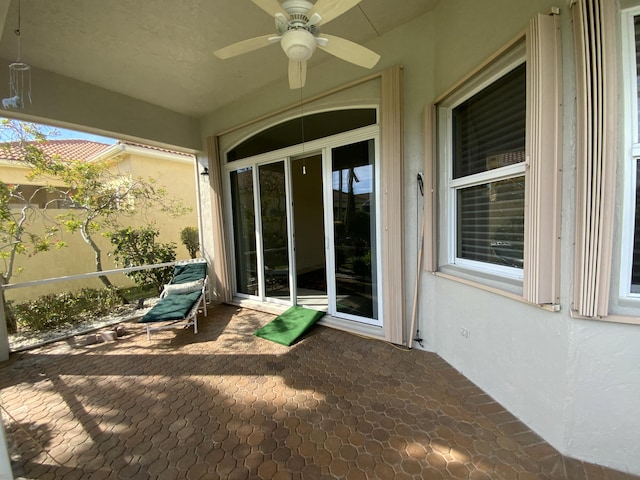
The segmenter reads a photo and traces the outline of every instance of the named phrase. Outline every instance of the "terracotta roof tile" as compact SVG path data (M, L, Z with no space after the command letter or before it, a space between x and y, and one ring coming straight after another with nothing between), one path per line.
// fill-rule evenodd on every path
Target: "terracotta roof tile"
M35 144L46 154L51 156L58 155L63 158L78 160L88 160L100 152L110 147L110 145L84 140L49 140L44 142L29 142ZM21 147L19 142L12 142L10 143L4 143L0 149L0 158L11 160L21 160L22 156Z
M126 146L127 145L144 148L157 151L174 154L180 155L191 158L194 156L188 153L181 152L169 149L148 145L132 142L126 141L122 141L118 143Z

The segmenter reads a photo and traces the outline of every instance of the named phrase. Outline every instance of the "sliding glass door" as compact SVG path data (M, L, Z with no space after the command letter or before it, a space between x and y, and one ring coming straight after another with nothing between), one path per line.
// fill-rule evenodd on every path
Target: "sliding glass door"
M323 200L323 186L322 155L317 154L291 160L291 189L292 195L295 259L295 272L296 304L323 310L327 309L326 250L325 239L325 220Z
M264 283L264 297L290 302L291 298L290 277L289 235L286 186L285 161L280 161L273 163L259 166L259 176L260 219L263 263L262 268Z
M334 148L331 152L331 174L333 209L333 238L334 270L332 277L335 285L335 312L350 317L362 317L368 319L378 319L376 224L375 171L375 148L374 140L368 140Z
M238 169L229 172L232 215L236 294L261 301L305 306L326 311L334 317L379 325L378 234L376 184L376 140L370 136L353 141L334 141L334 145L318 148L311 153L270 159L263 157L253 162L249 159Z
M255 296L259 295L259 290L256 248L256 225L255 221L253 168L249 167L230 172L231 202L233 221L233 232L235 256L235 288L237 293Z

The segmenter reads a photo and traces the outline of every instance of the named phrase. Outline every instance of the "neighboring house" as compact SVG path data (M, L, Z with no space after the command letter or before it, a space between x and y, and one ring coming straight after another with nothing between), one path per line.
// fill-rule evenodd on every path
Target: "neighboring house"
M24 113L53 124L70 125L197 153L203 250L219 300L259 308L284 309L293 303L310 303L328 310L324 324L406 346L418 329L423 343L410 346L436 352L564 454L640 474L640 234L639 160L638 77L640 42L640 0L461 0L407 1L407 6L430 6L404 24L376 30L401 14L405 2L365 1L329 27L354 41L356 32L382 57L372 74L316 51L309 65L305 89L291 92L286 79L286 59L275 45L228 61L216 60L210 52L237 40L265 33L271 21L249 1L236 2L166 3L164 10L133 1L121 12L108 2L88 3L77 13L77 2L57 2L56 8L29 12L43 51L34 52L33 86L43 89ZM105 42L103 31L87 27L91 17L101 26L105 17L123 33ZM425 244L420 243L422 218L425 223ZM416 179L423 172L424 198ZM415 297L418 321L411 323ZM403 375L423 375L419 368ZM142 20L154 28L137 28Z
M160 212L146 212L144 216L138 215L126 220L125 226L140 226L154 223L160 231L158 241L166 243L173 242L177 244L177 259L189 258L188 252L180 240L180 231L186 226L198 226L195 188L194 157L189 154L128 142L120 142L110 145L83 140L50 140L37 146L46 154L90 162L102 159L116 159L115 172L133 178L155 178L157 188L166 188L168 197L179 199L185 207L191 208L190 212L177 218L172 218ZM24 269L11 279L12 283L71 275L95 271L94 253L77 233L63 232L61 238L68 244L64 248L26 257L19 254L16 258L16 267ZM55 193L42 188L48 181L38 179L28 180L29 168L20 162L21 158L18 149L7 150L3 148L0 154L0 178L4 183L20 185L24 196L40 208L47 206L48 215L52 217L74 207L56 198ZM56 284L37 287L35 292L22 289L12 290L7 296L15 301L51 292L57 292L67 287L73 289L87 285L86 280L81 283ZM116 268L108 254L112 249L108 239L96 234L95 239L102 250L103 270ZM130 283L123 275L111 278L116 284ZM88 285L101 286L97 278L88 281ZM51 179L50 184L61 186ZM15 208L22 206L18 201Z

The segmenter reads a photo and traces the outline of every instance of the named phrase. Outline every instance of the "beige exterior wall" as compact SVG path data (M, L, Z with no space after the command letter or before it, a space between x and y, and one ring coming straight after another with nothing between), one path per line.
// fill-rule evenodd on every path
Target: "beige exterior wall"
M190 212L177 218L172 218L158 211L151 211L125 221L124 225L130 225L135 227L155 223L160 232L159 242L174 242L176 246L176 259L187 259L190 255L180 239L180 231L187 226L198 227L196 203L194 162L187 157L176 160L151 155L125 154L116 167L118 172L136 177L154 178L158 187L165 188L169 197L180 199L184 205L190 208ZM83 241L79 233L63 232L60 237L67 245L62 248L40 253L32 256L18 254L11 283L21 283L29 281L86 273L95 271L95 262L93 250ZM65 282L21 289L12 289L7 292L7 300L22 301L46 294L89 287L99 288L103 285L98 278ZM30 169L0 161L0 177L4 183L35 185L44 183L25 179ZM111 247L109 240L98 234L93 238L102 250L103 271L116 268L109 254ZM125 275L119 274L108 277L113 283L119 285L129 285L133 284ZM66 212L66 210L53 210L48 214L53 217Z
M34 255L17 255L13 276L9 282L16 284L36 280L59 277L91 272L95 271L94 253L82 239L79 233L73 233L63 232L59 239L64 241L68 245L59 249L54 248L50 251L38 253ZM42 295L67 291L74 291L83 288L99 288L103 285L97 277L78 281L70 281L25 288L13 289L6 291L7 300L19 302L36 298ZM112 260L106 255L110 249L109 240L97 234L95 240L102 250L103 269L107 270L115 268ZM117 285L134 285L125 275L111 275L108 280ZM50 215L64 214L68 210L51 210Z
M194 167L195 163L193 159L170 160L152 156L136 154L125 154L125 155L118 165L118 172L130 175L134 178L140 177L144 179L153 178L157 186L166 189L168 197L181 200L183 205L191 209L189 213L174 218L157 211L150 212L136 219L132 219L132 226L147 225L154 221L160 232L162 242L173 242L177 244L176 259L189 259L189 253L180 240L180 231L186 227L198 227L198 223L196 203L196 192Z
M0 178L4 183L9 184L38 185L42 183L42 181L26 179L30 169L15 162L8 162L10 161L0 159ZM2 155L1 150L0 155Z
M553 313L447 279L424 274L420 287L418 328L425 338L426 349L433 350L561 451L575 457L640 474L637 440L640 423L637 407L640 390L638 375L639 326L574 319L569 314L572 293L575 211L576 125L574 43L569 3L549 0L442 0L434 11L365 44L383 56L376 71L402 64L404 68L404 131L405 171L404 223L405 283L413 286L417 271L415 262L421 201L417 200L415 178L423 167L423 109L528 26L529 18L554 6L560 7L564 89L561 296L562 311ZM120 134L191 151L202 149L203 139L300 101L300 93L286 88L286 80L247 94L241 99L197 120L50 73L35 70L33 75L34 97L40 100L27 112L33 120L49 119L57 125L83 125L92 131ZM362 77L367 73L333 58L310 67L303 95L307 98ZM221 234L211 229L211 205L217 207L219 199L210 185L212 177L197 177L201 183L205 249L212 252L213 237ZM206 155L200 154L201 166L207 165ZM408 294L404 300L409 308L413 299ZM460 335L462 326L471 336Z

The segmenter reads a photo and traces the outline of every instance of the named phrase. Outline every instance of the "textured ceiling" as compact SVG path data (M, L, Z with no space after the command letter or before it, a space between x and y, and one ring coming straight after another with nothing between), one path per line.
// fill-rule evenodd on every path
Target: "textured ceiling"
M191 116L202 116L262 86L286 78L287 59L277 44L272 46L228 60L219 60L211 54L214 50L235 42L275 31L273 19L248 0L21 0L21 60L33 66L95 85ZM361 4L323 27L323 31L360 43L364 43L431 10L438 0L362 0ZM16 60L18 49L17 38L14 33L17 26L18 0L11 0L0 42L0 57L10 60ZM311 64L327 60L328 54L317 50Z

